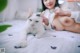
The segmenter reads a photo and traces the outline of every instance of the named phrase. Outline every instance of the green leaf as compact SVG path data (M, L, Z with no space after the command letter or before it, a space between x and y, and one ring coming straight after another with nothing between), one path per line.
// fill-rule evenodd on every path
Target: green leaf
M6 8L8 1L9 0L0 0L0 12L1 12Z
M6 31L5 30L9 27L11 27L11 25L0 25L0 32Z

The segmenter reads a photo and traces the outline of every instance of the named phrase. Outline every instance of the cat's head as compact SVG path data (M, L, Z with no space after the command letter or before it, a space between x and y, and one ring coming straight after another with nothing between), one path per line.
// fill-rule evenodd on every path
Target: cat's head
M28 20L31 25L35 25L40 24L42 23L42 19L40 15L40 14L35 13L31 15Z

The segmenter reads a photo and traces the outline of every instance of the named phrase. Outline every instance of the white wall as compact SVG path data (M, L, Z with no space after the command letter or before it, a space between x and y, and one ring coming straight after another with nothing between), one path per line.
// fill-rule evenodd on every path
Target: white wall
M3 19L4 21L7 20L12 20L16 17L15 16L16 11L20 11L18 10L24 11L28 11L29 8L32 9L33 12L36 12L37 8L41 5L40 2L40 0L8 0L8 4L6 8L1 14L3 15Z
M26 10L26 11L30 8L31 9L35 12L36 12L38 4L38 2L37 4L38 0L19 0L19 10Z
M14 19L14 14L16 11L18 7L17 4L17 0L8 0L8 4L6 8L2 13L3 17L3 20L10 20Z

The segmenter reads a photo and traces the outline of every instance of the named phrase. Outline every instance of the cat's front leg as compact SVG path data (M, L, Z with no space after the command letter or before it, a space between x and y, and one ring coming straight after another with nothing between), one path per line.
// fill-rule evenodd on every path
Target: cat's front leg
M27 46L27 41L25 40L23 40L21 41L13 47L17 48L23 48Z
M43 30L40 30L37 32L35 37L38 38L42 38L45 32L44 28Z
M27 40L26 31L21 37L19 40L20 41L17 41L16 45L13 47L18 48L23 48L27 46ZM18 36L18 38L19 38L19 37Z

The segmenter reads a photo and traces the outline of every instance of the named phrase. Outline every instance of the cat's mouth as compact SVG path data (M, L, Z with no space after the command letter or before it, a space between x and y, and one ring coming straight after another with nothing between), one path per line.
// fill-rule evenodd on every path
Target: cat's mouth
M32 26L35 26L33 23Z

